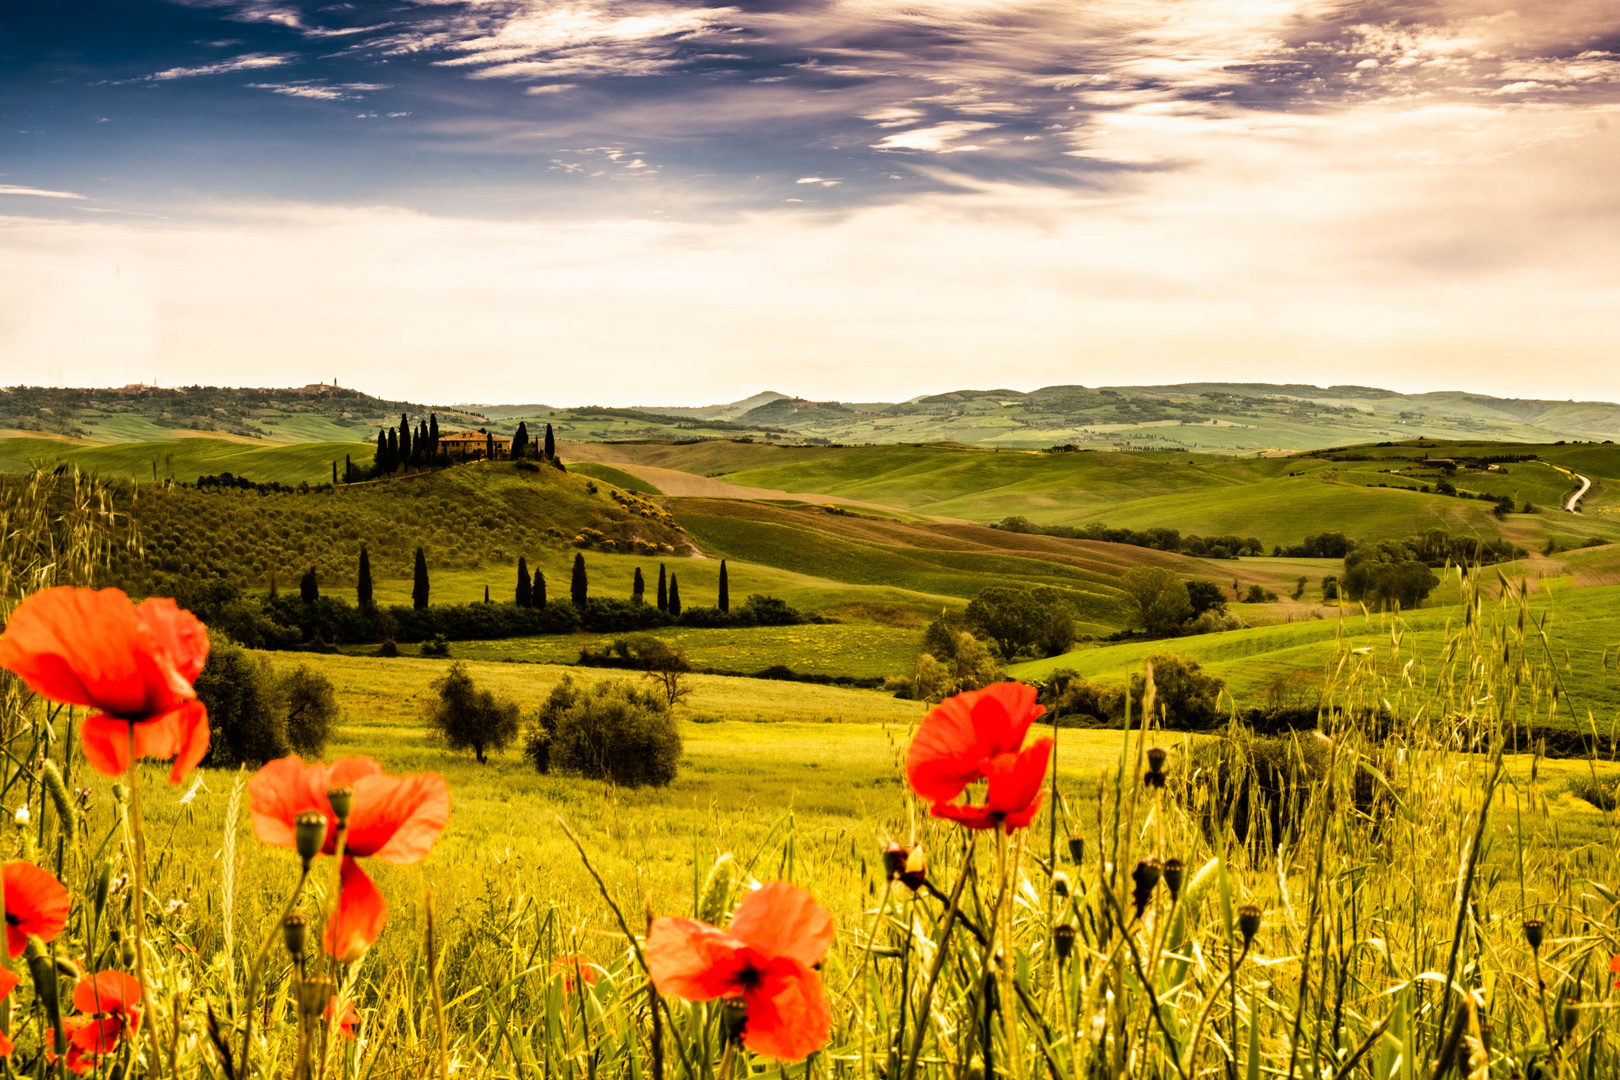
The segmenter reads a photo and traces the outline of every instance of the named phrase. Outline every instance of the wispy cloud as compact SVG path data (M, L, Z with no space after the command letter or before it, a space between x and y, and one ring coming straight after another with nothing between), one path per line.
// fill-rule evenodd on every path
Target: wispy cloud
M194 77L208 76L241 71L265 69L287 65L297 60L296 54L285 54L251 53L215 63L186 67L173 67L145 77L152 81L166 81Z
M358 101L364 93L387 89L389 84L363 83L348 83L330 84L310 80L285 83L249 83L250 88L262 89L286 96L323 101Z
M0 196L25 196L57 199L80 200L87 199L84 195L71 192L42 189L23 186L9 185L0 185Z

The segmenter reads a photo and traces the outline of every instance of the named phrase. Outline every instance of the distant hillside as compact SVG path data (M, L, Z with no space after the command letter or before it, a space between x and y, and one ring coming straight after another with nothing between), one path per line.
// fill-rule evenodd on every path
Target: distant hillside
M18 386L0 388L0 432L42 434L103 443L145 442L202 432L281 443L366 441L374 438L379 427L398 424L402 412L417 420L436 410L441 427L478 426L484 417L453 408L430 409L413 403L380 399L352 389L315 383L301 388L151 387L137 384L117 389L83 389Z
M895 402L821 401L765 392L731 403L708 406L558 407L541 404L438 407L391 401L324 384L284 390L209 388L78 390L17 387L0 390L0 430L101 443L157 441L200 432L282 443L362 441L407 412L414 422L434 410L443 427L485 427L509 435L521 421L541 430L549 422L559 438L577 442L751 438L786 445L938 443L1029 449L1069 445L1098 449L1190 451L1247 455L1416 438L1543 443L1620 439L1620 404L1499 398L1459 391L1407 395L1367 386L1210 382L1159 386L1090 387L1058 384L1027 392L1008 389L962 389Z

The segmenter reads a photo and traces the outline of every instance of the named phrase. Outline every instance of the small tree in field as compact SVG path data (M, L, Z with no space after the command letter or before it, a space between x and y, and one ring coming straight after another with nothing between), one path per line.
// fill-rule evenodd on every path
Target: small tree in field
M655 636L642 634L629 637L615 643L616 650L642 670L656 685L670 709L692 692L685 680L685 676L690 670L690 663L684 650L677 644Z
M668 592L666 568L662 563L660 566L656 597L657 608L661 611L668 612Z
M546 580L542 571L536 569L533 574L531 589L531 606L538 608L544 608L547 603L547 595Z
M431 685L438 695L425 703L426 720L443 734L451 750L472 750L481 764L487 763L487 752L505 748L519 733L519 710L516 703L498 698L490 691L477 688L463 662L454 662L445 675Z
M543 452L546 460L554 460L556 455L555 442L552 426L548 421L544 435Z
M359 558L357 577L357 596L358 606L363 610L369 610L373 604L373 586L368 550L363 545Z
M525 422L520 422L511 443L510 453L513 460L521 460L526 457L529 443L529 438Z
M315 569L311 566L300 579L300 596L302 601L307 604L315 603L319 598L319 588Z
M520 556L517 573L517 580L515 594L515 602L517 606L522 607L532 606L532 583L525 558Z
M1152 634L1168 633L1192 615L1192 606L1187 587L1174 572L1164 568L1139 566L1127 571L1121 579L1126 614L1133 624Z
M287 746L294 752L308 758L319 758L332 734L339 713L333 685L327 678L305 664L279 677L279 689L284 699Z
M673 717L657 693L640 689L624 680L609 680L582 687L566 675L531 721L525 740L525 756L542 771L560 769L627 787L665 786L675 778L683 747Z
M644 602L645 584L641 569L638 566L634 571L631 596L633 602L639 604Z
M681 613L682 608L678 586L678 576L671 573L667 610L670 615L678 617Z
M424 549L418 546L415 556L413 595L413 607L417 610L422 610L428 607L429 599L429 582L428 571Z
M717 607L722 613L729 612L729 586L726 560L722 559L719 573Z
M581 553L576 553L571 576L571 589L570 594L572 602L576 607L583 607L586 603L588 596L588 581L585 563Z

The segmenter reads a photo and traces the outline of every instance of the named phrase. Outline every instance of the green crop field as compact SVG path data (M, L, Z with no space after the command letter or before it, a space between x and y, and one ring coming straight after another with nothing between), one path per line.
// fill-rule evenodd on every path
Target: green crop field
M155 479L194 482L199 476L229 473L262 483L277 482L288 485L329 483L334 461L341 475L346 454L358 465L370 465L375 444L360 442L325 442L303 441L290 445L264 445L245 440L170 437L161 441L129 441L103 445L39 438L0 439L0 472L25 472L36 467L53 468L64 463L112 479L150 482Z
M1120 683L1150 655L1169 652L1189 655L1227 682L1228 695L1238 707L1264 707L1278 699L1312 699L1353 650L1367 649L1383 675L1431 687L1442 667L1447 641L1464 625L1464 609L1456 604L1439 604L1398 616L1364 613L1357 605L1346 606L1340 616L1165 640L1090 646L1053 658L1013 666L1009 675L1036 680L1064 667L1103 682ZM1587 728L1588 720L1606 735L1620 723L1620 586L1572 588L1556 586L1529 596L1526 609L1533 638L1531 661L1550 663L1561 673L1567 697L1559 713L1561 723ZM1485 612L1499 627L1516 622L1517 609L1510 600L1503 611L1487 602Z

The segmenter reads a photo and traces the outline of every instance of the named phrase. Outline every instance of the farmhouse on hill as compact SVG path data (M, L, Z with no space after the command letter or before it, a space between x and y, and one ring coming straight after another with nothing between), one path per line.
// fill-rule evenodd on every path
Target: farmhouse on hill
M505 455L510 452L511 438L499 435L493 435L483 430L477 431L465 431L446 436L440 436L439 447L453 458L461 460L476 460L485 457L492 441L495 455Z

